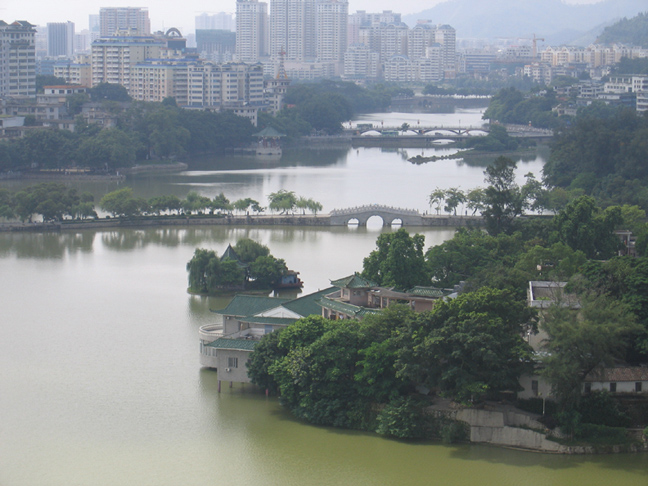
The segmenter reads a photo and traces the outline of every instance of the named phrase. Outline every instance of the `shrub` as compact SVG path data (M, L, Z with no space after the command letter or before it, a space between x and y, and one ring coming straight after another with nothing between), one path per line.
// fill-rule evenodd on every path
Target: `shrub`
M628 442L628 438L626 433L626 429L622 427L611 427L603 425L592 424L586 423L579 426L576 436L577 439L593 444L608 444L613 445L624 444Z
M440 431L441 440L445 443L448 444L467 441L470 435L468 425L462 422L452 421L443 424Z
M377 417L377 427L376 432L382 435L386 435L401 438L428 438L431 436L432 424L432 418L424 410L424 402L409 397L405 398L399 397L384 407Z
M581 415L581 420L583 423L603 425L611 427L626 427L630 426L630 418L619 409L618 402L611 396L609 392L604 390L600 391L595 391L583 397L577 409Z

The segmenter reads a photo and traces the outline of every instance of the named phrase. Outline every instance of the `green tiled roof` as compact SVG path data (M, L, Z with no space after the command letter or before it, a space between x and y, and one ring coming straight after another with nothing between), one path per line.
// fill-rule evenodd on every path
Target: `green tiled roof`
M427 287L417 286L408 291L409 294L416 296L435 298L441 298L448 293L440 289L433 287Z
M251 317L241 318L241 321L248 323L257 324L282 325L289 325L296 322L297 318L288 318L266 317L258 317L255 316Z
M382 311L379 309L374 309L358 306L324 297L319 300L321 306L356 318L360 318L370 314L378 314Z
M353 275L340 279L333 281L331 281L331 285L341 288L366 288L377 287L377 284L366 279L355 272Z
M303 317L306 317L310 315L321 315L321 307L317 302L320 298L337 290L337 287L329 287L329 288L312 293L298 298L283 304L284 307L298 314Z
M211 311L221 315L228 315L241 317L244 316L252 316L283 304L289 300L287 299L240 294L237 294L224 309Z
M216 340L206 345L206 346L213 347L217 349L230 349L248 351L253 351L255 346L258 341L251 339L236 339L220 338Z
M232 260L236 261L238 266L241 268L247 268L249 265L241 261L239 257L235 251L231 246L229 243L228 246L223 254L220 259L221 261L228 260Z
M266 127L261 131L257 133L253 134L253 136L258 137L267 137L265 138L274 137L272 138L279 137L285 137L286 135L277 131L277 130L272 127Z

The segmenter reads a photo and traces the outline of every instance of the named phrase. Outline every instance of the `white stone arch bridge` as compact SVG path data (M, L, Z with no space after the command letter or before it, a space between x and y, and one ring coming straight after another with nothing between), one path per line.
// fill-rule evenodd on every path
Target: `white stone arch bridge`
M399 221L402 226L422 226L422 215L416 210L399 208L388 206L374 204L345 209L337 209L330 212L330 226L343 226L348 225L350 221L357 220L359 226L366 226L369 219L374 216L380 217L383 222L383 226L392 226L395 221Z

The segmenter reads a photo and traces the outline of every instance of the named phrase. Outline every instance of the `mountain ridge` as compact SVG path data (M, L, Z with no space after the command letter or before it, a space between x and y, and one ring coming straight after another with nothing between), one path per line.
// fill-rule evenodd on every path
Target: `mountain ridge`
M429 20L436 24L448 24L456 29L458 38L490 39L501 38L531 38L535 32L537 37L545 39L545 45L558 45L576 42L583 45L593 42L606 25L624 17L632 17L643 11L648 10L648 6L634 0L606 0L593 4L567 4L560 0L490 0L486 2L482 0L450 0L418 13L403 16L403 21L411 27L420 19Z

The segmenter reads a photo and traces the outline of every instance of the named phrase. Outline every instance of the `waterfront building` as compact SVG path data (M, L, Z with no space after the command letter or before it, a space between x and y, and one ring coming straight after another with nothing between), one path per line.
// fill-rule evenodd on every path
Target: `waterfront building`
M267 24L268 20L267 3L261 2L257 0L240 0L237 2L236 29L236 57L238 61L245 62L258 62L260 58L267 55L267 37L268 33Z
M416 287L406 292L402 292L380 287L357 274L331 281L331 287L296 299L287 299L237 294L225 308L214 312L220 316L221 323L202 326L199 331L200 347L200 362L202 366L219 369L219 381L248 382L247 363L256 344L264 335L289 326L299 319L314 314L331 320L346 319L360 320L368 315L380 313L384 309L395 303L404 303L417 313L431 310L440 299L453 297L452 290L444 290L431 287Z
M127 30L142 36L151 35L150 20L147 8L133 7L105 7L100 9L99 17L100 33L100 37L107 37L115 35L119 30Z
M51 57L56 57L63 56L71 59L74 53L75 29L75 24L69 21L64 23L47 23L47 36L48 40L47 45L47 55Z
M33 25L26 21L15 21L9 25L0 19L0 96L35 96L36 92L35 79L36 75L35 50L35 35L36 31Z

